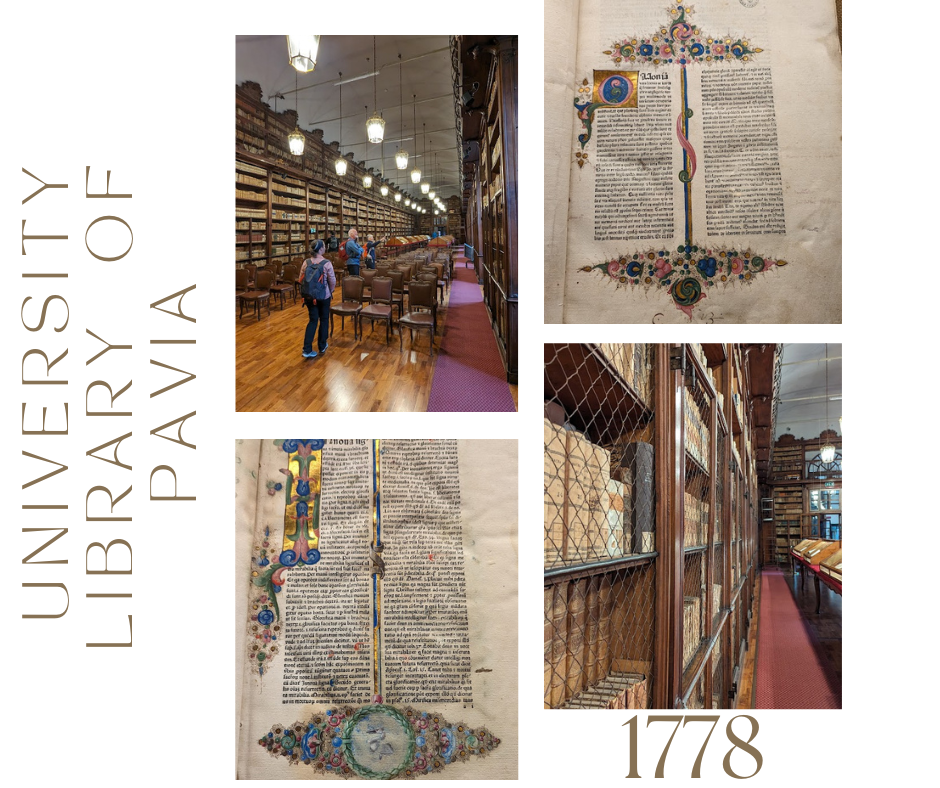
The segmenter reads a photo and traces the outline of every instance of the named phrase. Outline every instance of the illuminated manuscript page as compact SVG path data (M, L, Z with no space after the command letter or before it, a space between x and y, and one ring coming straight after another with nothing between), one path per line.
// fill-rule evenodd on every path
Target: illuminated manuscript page
M277 725L291 725L338 707L360 708L371 703L377 681L385 704L439 714L450 723L488 729L500 742L487 756L451 762L427 777L434 779L512 779L516 778L517 670L516 628L499 623L517 620L516 441L379 441L379 473L373 476L373 440L329 440L307 460L306 473L293 460L289 468L283 441L243 441L236 444L237 589L238 777L252 779L305 779L333 776L312 766L273 756L258 743ZM254 587L248 591L248 569L259 571L257 550L267 542L266 557L276 561L286 535L298 536L289 518L285 526L285 485L307 474L311 493L319 490L317 531L309 531L309 564L300 561L277 577L285 579L277 594L278 616L266 628L276 639L253 641L252 626L264 634L263 624L252 620L252 607L260 600ZM373 598L373 481L381 494L381 630L376 651L372 632ZM287 543L295 553L302 552L298 542Z
M691 322L806 323L841 322L841 59L834 4L815 0L773 3L768 0L715 0L687 5L656 0L611 1L601 6L582 0L576 20L568 19L567 39L577 42L574 69L563 59L547 64L562 49L557 26L553 46L546 46L546 322L598 323ZM545 15L561 25L568 4L552 1Z

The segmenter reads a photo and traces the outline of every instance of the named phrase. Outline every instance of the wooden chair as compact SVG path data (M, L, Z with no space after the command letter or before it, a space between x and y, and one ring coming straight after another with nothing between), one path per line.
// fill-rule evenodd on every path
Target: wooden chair
M361 269L361 277L363 280L363 293L362 298L363 302L371 300L372 296L372 283L376 274L375 270L363 268Z
M255 264L250 263L245 265L245 268L249 273L248 289L253 289L255 284L256 275L258 268Z
M282 281L282 277L283 263L279 261L272 261L266 266L266 270L271 271L274 277L274 283L278 283Z
M370 319L373 328L375 319L384 320L387 326L387 344L389 344L392 319L392 311L393 283L390 277L374 277L372 284L372 303L367 306L363 307L359 315L360 333L362 335L362 321L366 318Z
M249 290L248 286L249 274L246 268L236 269L236 293L243 292Z
M361 277L347 276L343 280L341 288L342 300L337 303L332 301L330 311L330 336L333 332L333 314L341 314L341 330L344 329L344 322L345 316L352 316L354 325L354 336L358 341L357 318L362 309L362 297L363 281Z
M260 321L261 309L261 303L267 304L268 310L268 314L270 314L270 290L272 279L272 275L270 271L261 270L256 273L255 284L255 289L243 292L239 296L240 308L239 319L241 319L243 313L243 309L246 304L254 305L255 311L258 318Z
M296 286L297 271L293 265L289 264L282 267L282 281L271 286L270 290L275 296L279 298L282 311L286 303L286 293L292 294L292 300L296 301Z
M405 293L404 282L404 273L400 270L394 270L389 272L389 277L392 281L392 303L397 305L399 310L399 320L404 312L404 297Z
M403 326L408 326L412 343L414 329L427 329L430 333L430 353L433 358L434 337L436 332L436 314L437 304L435 296L435 283L428 281L413 280L410 285L409 298L409 312L399 319L400 350L402 347ZM419 309L429 311L415 311Z

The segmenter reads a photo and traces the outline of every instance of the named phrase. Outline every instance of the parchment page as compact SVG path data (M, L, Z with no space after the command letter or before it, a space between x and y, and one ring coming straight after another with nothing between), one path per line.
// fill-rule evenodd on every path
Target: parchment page
M584 107L595 95L595 72L636 70L637 107L597 108L591 115L590 139L582 149L576 137L587 130L573 108L574 151L586 154L586 165L571 167L564 321L591 323L693 322L816 323L841 322L841 59L833 4L808 0L782 4L759 0L715 0L692 7L647 0L607 4L602 16L583 6L579 28L577 81L587 79L594 94L582 94ZM682 51L664 51L657 66L639 56L639 48L648 37L655 57L678 17L697 30L696 38L718 56L686 63L685 72L677 61L688 55ZM662 230L671 213L674 230L668 238ZM615 63L618 43L624 46L622 62ZM679 173L692 174L687 188Z
M450 722L486 727L502 741L489 755L452 763L428 776L433 779L515 779L517 772L516 441L423 442L387 441L387 448L402 466L389 471L381 486L391 517L382 538L388 541L383 627L406 625L395 643L408 643L409 662L427 670L416 686L399 670L394 705L439 713ZM333 706L368 704L372 677L371 612L372 575L369 553L372 531L372 441L327 441L323 448L319 560L314 565L291 567L279 595L283 621L279 654L261 676L245 659L245 617L241 618L237 643L241 682L238 777L254 779L307 779L333 776L305 764L292 765L257 744L276 724L293 725ZM261 441L254 511L242 502L242 479L237 489L238 529L253 535L247 550L240 536L237 593L244 598L251 551L261 538L279 546L283 535L284 505L283 490L270 494L271 483L283 478L284 453L271 441ZM432 571L422 571L418 557L442 562ZM396 498L388 484L408 485ZM250 604L240 603L241 616L251 617ZM436 528L442 532L435 541L427 534ZM420 629L418 620L438 620ZM254 447L239 445L239 455ZM416 694L407 701L402 691Z
M576 50L566 42L577 39L580 4L579 0L546 0L544 6L545 46L544 123L544 183L545 271L544 314L546 323L561 323L563 302L565 253L567 242L567 198L571 170L569 162L573 155L574 131L571 118L575 88L574 83Z

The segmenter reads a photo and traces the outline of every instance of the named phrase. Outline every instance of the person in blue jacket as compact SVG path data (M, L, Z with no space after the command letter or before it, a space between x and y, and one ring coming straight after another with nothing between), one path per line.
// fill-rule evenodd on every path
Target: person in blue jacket
M376 269L376 248L380 245L385 242L386 238L376 241L374 240L374 236L368 234L366 247L368 259L367 260L367 266L371 269Z
M358 232L354 227L349 230L349 236L345 246L347 257L347 270L350 275L359 276L360 272L361 259L365 251L364 248L357 243Z

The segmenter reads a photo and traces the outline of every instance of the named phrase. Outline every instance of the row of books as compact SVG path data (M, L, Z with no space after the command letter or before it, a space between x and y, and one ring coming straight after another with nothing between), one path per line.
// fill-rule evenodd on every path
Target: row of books
M259 233L253 233L251 234L236 234L236 243L263 243L266 239L266 235Z
M265 208L251 208L239 206L236 209L236 217L267 219L267 212ZM238 230L243 228L237 227Z
M707 470L709 469L710 430L705 423L698 406L687 389L684 396L685 447L688 454Z
M258 192L248 191L240 189L236 189L236 198L238 199L256 202L267 202L266 195L265 195Z
M266 179L268 174L267 170L259 166L250 164L240 160L236 160L236 172L240 171L244 173L260 176Z
M546 708L646 708L648 704L646 683L650 663L635 658L651 646L653 633L650 613L636 609L636 599L628 598L629 588L626 580L615 573L604 573L591 577L560 581L544 588L544 698Z
M241 248L237 248L235 257L236 261L248 260L258 258L262 258L266 257L264 249L252 249L250 253L247 249Z
M651 405L652 385L652 346L644 343L600 343L597 347L609 363L632 389L644 404Z
M236 171L236 183L247 185L255 186L266 189L267 187L267 182L256 177L255 176Z
M585 435L544 420L545 446L544 488L545 526L544 560L546 568L594 562L655 550L654 535L652 445L643 443L633 443L621 448L613 477L611 473L611 452L594 444Z
M684 535L683 546L688 547L706 544L707 540L709 521L709 504L694 494L686 490L684 501Z

